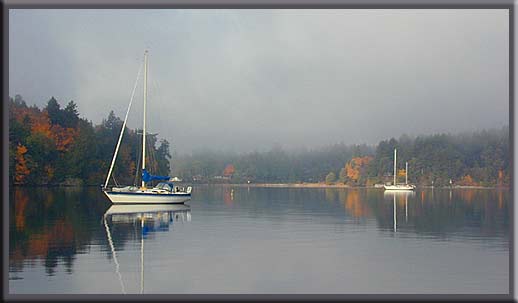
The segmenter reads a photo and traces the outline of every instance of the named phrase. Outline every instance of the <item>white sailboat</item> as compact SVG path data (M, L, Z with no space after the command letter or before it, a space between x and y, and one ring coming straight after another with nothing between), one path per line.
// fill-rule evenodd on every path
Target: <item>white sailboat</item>
M140 73L138 73L129 104L112 160L110 168L104 185L102 190L111 202L115 204L181 204L191 199L192 186L186 187L175 186L174 182L169 182L169 176L154 176L148 173L146 169L146 113L147 91L148 50L144 54L144 66L143 123L142 156L142 181L141 187L133 186L126 186L122 187L116 186L108 189L108 184L115 162L123 135L135 91ZM166 182L158 183L154 188L147 188L146 183L153 180L162 180Z
M408 184L408 162L406 162L405 179L405 184L397 184L397 149L394 149L394 181L392 185L384 185L384 189L386 190L397 191L412 191L415 189L415 185L411 184Z

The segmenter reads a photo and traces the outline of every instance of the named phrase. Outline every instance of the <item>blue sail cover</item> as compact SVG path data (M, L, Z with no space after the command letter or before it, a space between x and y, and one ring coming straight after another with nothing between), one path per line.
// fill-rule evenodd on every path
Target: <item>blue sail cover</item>
M142 179L144 182L148 182L154 180L162 180L166 181L170 179L170 177L168 176L157 176L149 174L145 168L142 173Z

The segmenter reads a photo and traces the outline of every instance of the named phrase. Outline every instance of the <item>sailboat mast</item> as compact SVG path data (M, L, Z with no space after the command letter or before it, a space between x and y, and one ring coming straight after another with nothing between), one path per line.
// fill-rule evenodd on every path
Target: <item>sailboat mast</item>
M394 185L396 185L396 177L397 173L396 169L397 165L396 163L397 159L397 149L394 149Z
M405 171L405 184L408 184L408 162L406 162Z
M147 91L147 82L148 60L148 52L146 49L144 56L144 91L143 98L144 102L143 109L143 127L142 154L142 172L144 172L145 166L146 144L146 113ZM145 187L145 183L143 179L142 182L142 187Z

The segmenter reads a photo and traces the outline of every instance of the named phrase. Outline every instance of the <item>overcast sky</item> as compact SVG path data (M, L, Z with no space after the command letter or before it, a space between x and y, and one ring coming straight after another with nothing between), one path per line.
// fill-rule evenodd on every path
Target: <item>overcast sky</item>
M112 110L123 119L145 48L149 49L148 131L167 139L179 153L203 148L240 151L265 150L277 144L289 149L302 146L313 147L342 142L375 144L380 140L405 134L414 135L441 132L457 132L499 127L509 124L509 31L507 10L155 10L18 10L9 11L9 95L21 94L28 103L43 107L52 95L63 105L74 99L82 116L98 124ZM128 123L130 127L142 127L142 87L141 80Z

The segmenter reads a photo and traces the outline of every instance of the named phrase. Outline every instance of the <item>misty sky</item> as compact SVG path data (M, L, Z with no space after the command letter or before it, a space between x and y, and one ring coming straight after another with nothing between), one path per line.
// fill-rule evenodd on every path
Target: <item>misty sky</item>
M414 135L441 132L458 132L499 127L509 124L509 31L508 10L179 10L9 10L9 95L21 94L29 105L44 106L52 95L63 105L74 99L81 115L97 124L112 110L123 119L145 48L150 50L149 66L148 131L169 140L177 151L182 153L202 148L239 151L267 150L276 144L289 149L302 146L313 147L342 142L375 144L380 140L405 134ZM140 81L128 123L131 128L142 126L142 86Z

